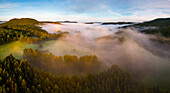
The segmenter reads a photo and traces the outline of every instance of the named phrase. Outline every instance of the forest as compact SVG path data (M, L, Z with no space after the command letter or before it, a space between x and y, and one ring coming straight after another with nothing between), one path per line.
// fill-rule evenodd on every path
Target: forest
M81 75L83 73L90 73L100 71L100 70L103 66L102 65L100 61L99 63L99 60L96 55L82 56L81 57L69 55L61 56L56 56L51 53L51 51L48 55L48 53L45 53L29 48L27 49L25 49L23 54L23 58L28 60L31 64L37 68L46 70L47 71L52 72L54 74L58 74L75 75Z
M56 76L50 73L42 71L37 70L36 68L32 67L28 61L20 60L15 59L12 55L8 55L4 60L0 60L0 93L19 93L17 92L24 93L168 93L168 91L162 91L157 87L147 87L142 84L142 83L138 82L134 79L132 75L124 71L116 65L112 65L112 67L107 70L106 71L95 74L90 74L82 77L74 76L68 77L70 76L61 76L63 75Z
M52 33L54 34L50 34L46 31L35 25L37 25L40 23L37 20L28 18L23 18L21 19L12 19L7 22L0 25L0 45L3 44L13 41L17 40L24 41L31 43L37 43L38 41L47 40L53 40L57 39L62 36L64 35L62 33L58 34Z
M145 22L132 25L123 27L125 28L128 27L132 27L139 28L140 31L147 34L154 34L163 36L169 38L170 36L170 18L160 18L150 21ZM148 29L141 29L143 28L147 28L148 26ZM154 27L154 29L149 29L153 27Z

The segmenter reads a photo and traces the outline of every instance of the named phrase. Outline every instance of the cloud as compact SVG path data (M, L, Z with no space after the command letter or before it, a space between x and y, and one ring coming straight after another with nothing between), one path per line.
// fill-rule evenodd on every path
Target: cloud
M138 1L134 3L132 8L136 8L145 9L165 9L170 8L170 2L167 0L151 0L149 1L145 0L148 2L142 2Z
M0 10L6 10L11 9L19 6L16 4L11 3L7 3L5 4L0 4Z
M103 0L75 0L73 3L72 0L68 0L67 3L69 5L68 9L69 9L75 12L80 13L95 12L99 12L104 11L110 7L108 6L107 5Z
M136 0L126 0L128 1L120 0L108 0L104 1L98 0L77 0L73 3L68 3L71 4L71 7L69 7L71 10L77 12L79 15L79 13L90 14L88 13L97 14L101 14L99 15L98 16L98 18L94 18L93 20L101 20L101 19L105 21L109 19L115 20L120 21L120 20L129 21L136 21L140 22L143 21L150 20L161 17L169 17L170 8L170 4L169 0ZM73 0L67 0L71 2ZM100 16L102 16L103 14L103 17L99 17ZM89 14L89 18L91 19ZM107 17L104 16L106 15ZM93 17L92 15L91 17Z
M145 1L141 0L132 0L132 2L130 3L132 3L130 8L125 9L122 11L118 13L130 13L130 15L125 15L118 18L116 19L123 20L128 20L135 21L135 20L140 22L142 21L146 21L151 20L157 18L165 18L170 17L170 2L167 0L143 0Z
M114 12L110 10L108 12L111 14L121 17L122 17L122 15L118 13Z

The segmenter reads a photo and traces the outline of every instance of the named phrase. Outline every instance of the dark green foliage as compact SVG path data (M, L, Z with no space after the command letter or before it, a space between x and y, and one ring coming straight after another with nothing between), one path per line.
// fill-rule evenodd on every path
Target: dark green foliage
M133 26L137 26L147 27L151 26L158 27L157 29L147 29L143 31L144 33L149 34L159 34L166 37L170 37L170 18L158 18L160 19L156 19L148 22L140 23Z
M170 26L166 26L168 27L163 27L156 29L150 29L144 30L144 33L149 34L158 34L159 36L159 34L166 37L170 37Z
M42 71L40 72L32 67L30 65L27 61L23 61L17 60L11 55L9 55L2 61L0 61L0 93L51 93L169 93L167 92L161 92L158 87L156 87L150 88L136 82L130 74L125 72L121 69L118 66L114 65L112 67L106 71L98 73L93 75L91 74L84 76L80 77L74 76L70 77L64 76L55 76L49 73L47 73Z
M144 27L158 27L155 29L148 29L140 30L139 28L140 31L145 33L148 34L156 34L166 37L170 37L170 18L160 18L150 21L142 23L140 23L133 25L129 26L125 26L124 28L129 27L141 28Z
M152 26L163 27L170 26L170 18L160 18L150 21L142 23L137 24L134 26Z
M46 31L35 25L38 24L38 21L33 19L25 18L22 19L13 19L7 22L0 25L0 44L8 43L8 42L16 40L25 41L29 42L30 43L34 43L38 41L45 40L50 40L57 39L61 36L63 35L61 34L50 34Z
M100 63L96 55L84 56L80 57L80 58L76 56L66 55L64 57L60 56L56 56L51 53L47 54L48 53L40 53L42 52L35 50L33 50L30 48L26 49L25 49L23 54L23 58L28 60L32 65L40 69L45 69L47 71L54 72L52 73L58 74L75 75L75 74L78 75L85 73L91 73L102 70L101 67L102 69L101 61Z

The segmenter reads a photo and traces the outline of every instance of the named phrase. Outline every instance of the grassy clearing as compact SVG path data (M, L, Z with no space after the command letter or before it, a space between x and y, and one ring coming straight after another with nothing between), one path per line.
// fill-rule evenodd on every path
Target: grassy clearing
M10 54L12 54L18 59L22 59L23 50L26 48L31 48L35 49L39 47L38 46L37 44L31 44L24 42L16 41L14 41L9 43L1 45L0 46L0 59L2 59Z
M65 41L59 41L54 40L50 41L47 41L42 44L43 47L39 50L43 51L47 51L51 52L57 56L72 55L81 56L88 55L92 55L93 53L89 51L89 50L77 45L75 45ZM39 44L31 44L24 42L16 41L14 41L9 43L1 45L0 46L0 59L2 59L10 54L12 54L18 59L22 59L23 50L26 48L39 49Z

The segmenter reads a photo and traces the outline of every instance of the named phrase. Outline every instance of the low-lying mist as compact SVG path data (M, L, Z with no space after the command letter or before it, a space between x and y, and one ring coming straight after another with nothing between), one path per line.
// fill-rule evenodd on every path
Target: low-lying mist
M112 64L116 64L120 66L125 70L132 73L133 74L138 78L145 81L146 82L150 81L150 84L157 84L162 86L160 87L167 87L168 83L170 83L170 80L167 78L170 78L170 73L167 71L170 70L170 63L169 65L170 57L170 51L169 49L170 45L168 44L163 44L156 41L157 37L152 35L146 35L141 33L137 30L128 28L129 29L118 29L117 27L113 26L103 26L96 24L87 24L80 23L76 24L65 24L61 25L47 24L42 26L42 28L52 33L54 33L59 30L60 30L64 32L66 31L71 33L67 35L66 36L66 37L59 40L48 45L49 46L43 49L53 53L58 56L59 54L63 55L63 51L66 54L74 54L78 56L82 55L81 56L86 54L87 53L82 54L74 53L76 51L71 51L67 49L73 46L74 46L74 49L80 51L80 50L88 52L88 53L97 55L100 60L110 67ZM69 44L66 49L64 46L59 48L58 45L59 44L63 43L69 42ZM63 49L62 53L56 52L54 51L58 51Z
M121 25L103 25L103 26L99 24L95 23L97 24L92 24L76 23L63 23L62 25L50 24L41 25L42 29L44 29L48 31L50 33L54 33L58 31L67 32L69 32L71 34L77 35L77 34L87 39L87 38L92 39L99 37L105 36L117 31L116 27L118 27ZM97 32L100 31L100 33Z

